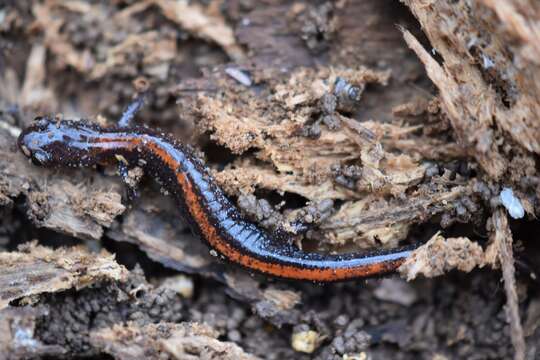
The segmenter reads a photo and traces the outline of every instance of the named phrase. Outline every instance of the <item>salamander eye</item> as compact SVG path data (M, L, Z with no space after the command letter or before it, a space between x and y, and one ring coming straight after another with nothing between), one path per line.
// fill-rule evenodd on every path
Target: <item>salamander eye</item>
M46 121L44 117L42 116L38 116L34 118L34 122L39 125L43 125Z
M41 116L39 116L34 118L35 126L43 130L49 125L50 121L48 118Z
M33 162L38 165L44 165L48 163L51 159L51 158L50 154L42 150L37 150L33 153L32 158Z

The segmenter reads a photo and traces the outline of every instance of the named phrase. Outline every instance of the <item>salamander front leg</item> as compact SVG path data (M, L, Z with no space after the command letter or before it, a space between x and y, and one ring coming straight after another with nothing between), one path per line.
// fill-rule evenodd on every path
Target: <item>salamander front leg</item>
M126 194L129 204L139 197L138 186L139 181L142 174L135 173L135 167L131 167L124 162L120 161L118 164L118 172L126 186Z
M131 125L132 120L140 109L143 107L145 99L146 93L144 92L139 94L138 94L136 98L126 107L118 123L118 127L127 127Z

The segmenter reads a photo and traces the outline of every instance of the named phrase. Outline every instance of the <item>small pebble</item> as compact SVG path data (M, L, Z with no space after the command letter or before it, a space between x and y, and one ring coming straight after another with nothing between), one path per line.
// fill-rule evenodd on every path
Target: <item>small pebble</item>
M225 68L225 73L238 82L243 85L248 87L252 85L252 81L250 77L243 71L237 68Z
M177 275L167 279L162 283L161 287L166 288L172 290L184 298L192 298L194 291L194 284L192 278L185 275Z
M318 346L320 342L320 338L319 334L315 331L311 330L303 331L292 334L291 344L292 348L297 352L310 353L314 352Z
M515 219L520 219L524 217L525 213L524 209L519 199L513 193L512 189L508 188L503 188L499 196L501 201L503 205L507 210L510 216Z

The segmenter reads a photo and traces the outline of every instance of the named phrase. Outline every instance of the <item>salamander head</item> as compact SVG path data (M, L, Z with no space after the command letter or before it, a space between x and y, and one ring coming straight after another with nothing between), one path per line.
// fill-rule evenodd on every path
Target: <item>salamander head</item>
M30 126L21 133L18 139L18 145L24 155L30 158L34 164L44 166L73 166L88 165L81 162L82 159L88 158L88 149L84 146L86 142L88 132L92 131L91 126L76 122L70 121L60 121L46 117L39 117L34 124Z

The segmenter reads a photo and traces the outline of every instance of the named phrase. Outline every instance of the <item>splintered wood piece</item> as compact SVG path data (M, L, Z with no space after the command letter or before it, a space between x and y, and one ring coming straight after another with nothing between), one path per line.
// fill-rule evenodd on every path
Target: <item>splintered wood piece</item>
M185 360L208 359L217 358L227 360L237 359L242 360L255 360L259 358L245 352L237 344L217 340L219 333L207 325L195 323L185 323L177 324L167 323L151 324L140 326L129 322L126 326L118 325L93 332L90 337L91 344L118 359L133 359L137 358L154 359L162 359L163 352L167 354L173 359Z
M43 293L49 293L61 291L72 288L81 288L105 280L123 281L127 275L127 269L115 261L114 256L104 251L99 254L92 254L81 247L64 248L54 250L32 243L20 247L18 252L0 252L0 309L7 307L11 301L27 297L26 301L32 302L31 297L38 296Z

